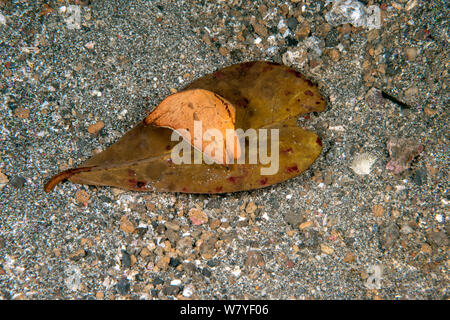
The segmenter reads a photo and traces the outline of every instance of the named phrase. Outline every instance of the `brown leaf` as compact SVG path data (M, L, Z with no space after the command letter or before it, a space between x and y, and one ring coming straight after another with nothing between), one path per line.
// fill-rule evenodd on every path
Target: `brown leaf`
M297 117L302 114L323 111L326 105L316 86L306 79L299 73L289 67L268 62L247 62L228 67L194 81L184 90L201 89L211 91L227 101L235 107L235 129L279 129L279 168L275 175L265 175L261 173L261 168L268 168L270 164L250 164L248 160L243 164L196 164L174 164L171 153L178 141L171 141L172 129L140 123L109 148L86 161L82 167L65 171L52 178L45 186L45 191L50 191L57 184L66 179L75 183L112 186L139 191L162 191L196 193L222 193L261 188L293 178L308 168L320 154L322 147L321 141L317 135L296 126ZM247 140L241 146L242 152L246 157L253 148ZM267 150L271 150L270 131L266 139L268 146ZM192 149L194 157L201 155L198 150Z

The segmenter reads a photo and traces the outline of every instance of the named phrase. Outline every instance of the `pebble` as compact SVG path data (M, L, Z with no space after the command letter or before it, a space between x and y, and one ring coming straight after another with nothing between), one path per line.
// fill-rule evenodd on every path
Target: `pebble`
M409 47L405 49L405 54L408 60L410 61L414 61L416 59L418 52L417 48L411 47Z
M343 262L348 263L352 263L354 261L355 257L353 253L352 252L348 252L345 256L343 260Z
M18 117L22 119L27 119L29 117L30 111L29 109L21 107L19 107L14 110L14 114Z
M182 281L181 283L181 280L177 279L175 279L171 281L170 284L172 286L177 286L181 285Z
M170 258L169 266L170 264L170 266L175 268L179 265L181 264L180 260L179 260L175 258Z
M255 203L253 202L249 202L246 207L245 211L249 214L253 214L257 209L257 207Z
M75 195L75 201L81 204L87 205L88 201L89 203L90 196L86 191L82 190L78 190Z
M447 245L449 241L448 237L445 232L439 231L429 231L427 234L427 242L431 244L431 245L440 246L445 246Z
M219 53L223 56L227 56L229 55L229 51L226 47L222 46L219 49Z
M103 121L99 121L95 123L89 126L88 125L87 131L91 134L97 134L100 130L104 128L105 124Z
M302 230L308 229L309 228L313 226L314 226L314 222L312 221L307 221L305 222L304 222L299 225L299 229Z
M291 31L295 31L296 28L298 24L298 20L294 17L291 17L287 19L287 25Z
M404 91L404 94L407 99L411 99L412 98L418 94L418 90L417 86L412 86L410 87Z
M80 249L78 250L73 253L69 255L69 259L75 261L77 261L82 258L86 255L86 251L84 249Z
M163 288L162 291L166 296L175 296L179 293L180 289L178 286L168 285Z
M14 177L10 180L9 184L14 187L19 189L23 187L26 181L23 177L17 176L15 177Z
M124 295L128 294L130 290L130 284L128 280L129 279L122 279L117 282L116 287L119 294Z
M296 37L300 39L304 39L308 37L310 33L310 24L305 22L301 24L298 32L296 33Z
M384 209L382 205L378 204L374 204L372 208L372 214L373 212L374 216L379 217L383 217L384 215Z
M245 262L245 266L250 267L263 267L265 263L264 259L260 251L252 250L248 252L247 255Z
M130 256L127 251L123 250L122 251L122 257L121 264L122 262L122 267L128 269L126 268L130 268L131 264L131 260Z
M263 25L259 23L254 23L253 26L255 32L260 36L264 38L266 38L268 36L268 32L266 27Z
M385 250L389 250L393 248L393 247L397 241L400 235L399 227L394 223L391 224L382 226L381 226L379 230L379 236L381 247Z
M326 50L326 54L330 57L332 61L337 62L339 59L339 51L333 48L331 49Z
M203 211L199 209L195 208L193 208L188 211L189 218L193 224L194 225L201 225L207 222L208 222L208 218L207 214Z
M427 171L423 169L417 169L412 176L412 179L415 184L419 186L426 184L427 180Z
M192 284L188 284L188 285L184 287L182 294L183 296L188 298L192 296L195 290L194 286Z
M325 244L321 244L320 246L321 252L326 254L328 255L332 255L334 253L334 249L329 246Z
M127 216L123 215L121 219L120 230L121 230L127 233L132 233L135 231L135 227L133 223L128 220Z

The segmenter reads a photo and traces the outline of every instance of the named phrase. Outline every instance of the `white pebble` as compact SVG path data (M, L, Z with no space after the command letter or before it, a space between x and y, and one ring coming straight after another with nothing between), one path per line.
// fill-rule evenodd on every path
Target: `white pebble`
M182 283L181 280L177 279L175 279L171 281L170 284L172 286L178 286Z

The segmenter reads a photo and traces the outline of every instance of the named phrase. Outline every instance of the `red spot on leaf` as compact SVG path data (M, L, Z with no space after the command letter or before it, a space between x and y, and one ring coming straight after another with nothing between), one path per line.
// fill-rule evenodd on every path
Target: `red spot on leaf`
M215 78L216 77L218 79L222 79L223 77L223 73L219 71L218 71L213 74Z
M262 179L261 178L260 183L262 185L266 185L268 181L268 178L266 177Z
M231 176L227 178L228 181L234 184L236 184L240 182L244 177L245 176Z
M282 150L281 153L285 154L289 154L293 152L293 150L290 146L290 148Z
M288 69L287 72L292 74L299 78L303 77L302 76L302 75L301 73L297 71L292 69Z
M218 188L217 186L215 190L217 193L222 192L223 188L222 186L219 186Z
M247 63L243 63L241 66L241 67L244 71L248 71L255 63L256 62L245 62Z
M316 143L320 146L322 146L323 145L321 139L318 137L317 136Z
M313 96L314 95L312 91L308 90L307 89L304 93L309 96Z
M286 168L286 172L289 173L298 172L299 170L298 171L298 167L295 163L295 165L287 167Z

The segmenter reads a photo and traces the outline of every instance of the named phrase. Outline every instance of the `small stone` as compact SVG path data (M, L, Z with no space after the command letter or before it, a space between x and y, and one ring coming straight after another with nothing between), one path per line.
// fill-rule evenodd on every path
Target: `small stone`
M379 35L379 33L378 29L374 29L370 30L367 34L367 41L370 42L374 41L374 40L378 39Z
M289 211L283 214L283 216L284 220L290 225L294 228L296 228L304 221L304 217L299 213L294 211Z
M306 63L308 59L307 56L307 52L304 48L300 47L296 47L295 49L286 51L282 56L282 60L283 64L291 66L294 66L298 68L302 68Z
M266 27L263 25L259 23L254 23L253 26L255 32L260 36L266 38L268 36L268 32Z
M366 93L365 97L365 101L369 108L382 107L385 103L385 99L383 98L381 90L378 89L373 87Z
M99 300L103 300L104 298L104 293L100 291L99 290L96 294L96 299Z
M177 93L178 90L174 88L170 88L169 90L172 94Z
M30 111L29 109L21 107L19 107L14 110L14 114L18 117L22 119L27 119L29 117Z
M208 217L205 212L196 208L193 208L189 210L188 214L191 221L194 225L201 225L207 222L208 222Z
M255 203L253 202L249 202L246 207L245 211L249 214L253 214L257 209L257 207Z
M130 290L130 284L128 280L126 279L122 279L117 282L116 287L119 294L124 295L128 294Z
M162 290L163 293L167 296L175 296L179 293L180 289L178 286L174 286L170 285L169 286L165 286Z
M417 169L412 176L412 179L416 185L421 186L427 183L427 171L424 169Z
M226 47L222 46L219 49L219 53L223 56L227 56L229 55L229 51Z
M105 124L103 121L99 121L89 126L88 127L87 129L90 134L97 134L100 130L104 128Z
M221 223L219 219L211 219L209 223L210 228L213 229L217 229L220 225Z
M245 261L245 266L250 267L263 267L265 263L264 259L262 255L259 251L253 250L252 250L247 253L247 257Z
M332 49L328 49L326 52L326 54L330 57L332 61L337 62L339 59L339 51L333 48Z
M427 242L431 244L431 245L440 246L445 246L447 245L449 241L448 237L445 232L439 231L429 231L427 234Z
M385 250L389 250L393 248L397 241L400 236L400 233L399 228L395 223L391 223L393 224L381 226L378 233L380 241L381 247Z
M195 288L192 284L188 284L188 285L184 287L182 294L183 296L188 298L192 296L195 290Z
M412 86L405 90L404 95L405 93L405 96L408 100L411 99L418 94L418 88L416 86Z
M203 276L204 275L205 277L209 277L207 278L211 277L212 273L211 272L208 268L203 268L201 272Z
M304 230L313 226L314 226L314 222L312 221L308 221L304 222L299 225L299 229L302 230Z
M334 253L334 249L329 246L325 244L321 244L320 246L321 250L321 252L326 254L330 255Z
M176 223L168 221L165 224L166 228L169 229L173 230L174 231L178 231L180 228L180 226Z
M91 50L94 49L95 43L96 42L90 41L88 42L84 45L87 49Z
M343 262L348 263L352 263L354 261L355 257L353 253L352 252L348 252L345 257L344 256Z
M88 201L89 203L90 196L86 191L82 190L78 190L75 195L75 201L81 204L87 205Z
M372 208L372 214L373 212L374 216L379 217L383 217L384 215L384 208L379 204L374 204Z
M287 25L291 31L295 31L296 28L298 24L298 20L294 17L291 17L287 19Z
M127 216L123 215L121 219L120 230L121 230L127 233L132 233L135 231L135 227L133 223L128 220Z
M14 187L19 189L23 187L26 181L23 177L17 176L15 177L14 177L10 180L9 184Z
M296 37L300 39L304 39L308 37L310 33L310 28L309 23L305 22L301 24L299 30L296 34Z
M122 257L121 264L122 262L122 267L128 269L126 268L130 268L131 264L131 259L129 253L124 250L122 250Z
M424 109L423 109L425 114L428 116L433 116L437 114L437 110L433 110L432 108L428 107L424 107Z
M409 47L405 49L405 54L408 60L410 61L414 61L416 59L418 52L417 48L411 47Z
M432 254L432 250L431 246L427 244L423 244L421 248L421 252L425 253L426 254Z
M167 270L170 262L170 257L166 256L162 256L158 261L156 264L156 265L159 269L163 271Z
M146 247L144 247L140 252L141 257L146 258L144 257L148 257L151 254L150 250Z
M346 34L347 34L351 33L352 29L352 28L350 24L347 23L337 28L338 31L341 35Z
M182 263L177 259L175 258L170 258L169 266L170 264L170 266L175 268Z
M78 250L73 253L69 255L69 259L75 261L77 261L82 258L86 255L86 251L84 249L80 249Z

